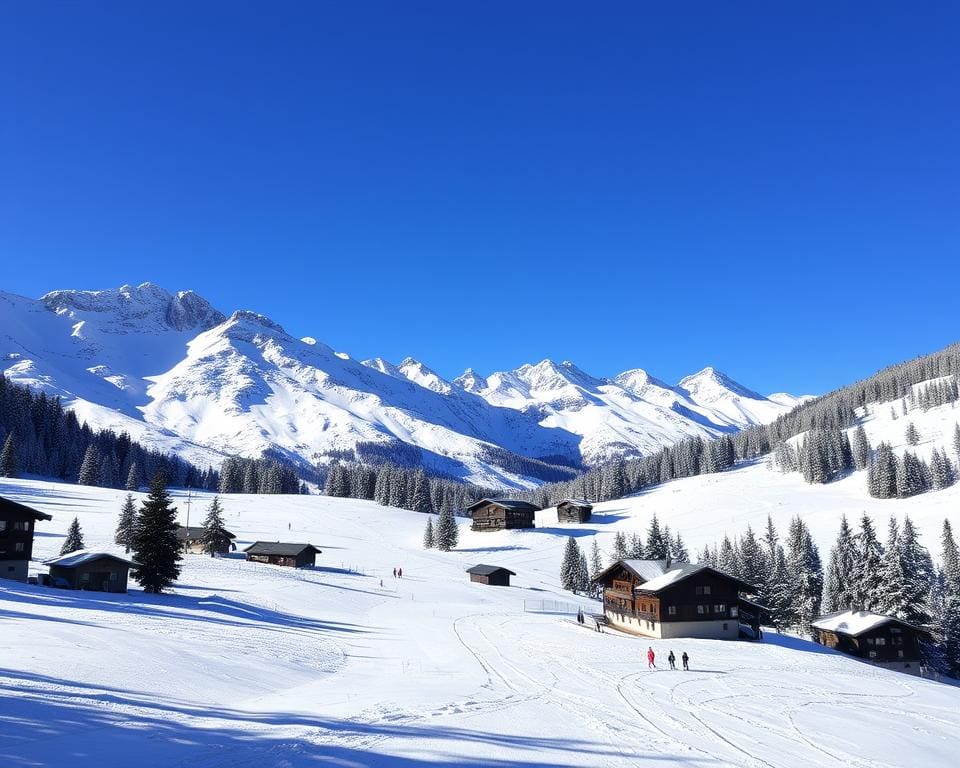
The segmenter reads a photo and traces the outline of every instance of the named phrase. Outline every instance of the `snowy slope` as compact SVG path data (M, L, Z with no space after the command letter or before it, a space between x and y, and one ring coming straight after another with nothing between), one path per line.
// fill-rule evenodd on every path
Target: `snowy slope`
M147 283L108 291L56 291L37 301L0 292L0 369L13 379L58 395L92 426L127 431L144 444L177 452L199 464L219 464L225 454L259 456L268 450L302 463L367 442L389 445L401 443L420 449L425 465L436 471L491 485L527 487L537 484L536 467L523 463L522 457L567 465L595 464L616 456L648 453L688 436L710 437L769 420L791 409L799 400L786 395L766 399L709 368L671 387L636 369L610 380L589 375L571 363L544 362L482 377L470 371L451 383L420 361L408 357L397 366L380 358L360 363L310 337L295 339L271 319L245 310L226 317L191 291L173 294Z
M523 612L542 599L584 603L557 589L557 571L566 534L609 539L615 526L645 528L651 507L675 523L665 502L676 488L714 537L724 516L743 510L743 492L762 472L772 485L757 494L780 521L789 512L778 505L795 494L789 479L759 467L669 484L645 497L602 505L591 524L463 535L458 551L446 554L419 548L424 516L360 501L319 497L225 496L226 522L245 544L256 539L308 540L323 549L318 570L302 572L230 560L188 555L182 577L170 596L78 594L0 581L1 691L0 761L12 768L36 766L172 768L176 766L286 768L322 766L610 766L673 765L744 766L952 766L960 720L960 689L877 669L800 640L767 632L763 644L699 640L664 642L591 632L564 616ZM109 545L121 492L24 480L0 481L0 493L54 514L38 527L37 556L56 555L70 519L76 514L92 546ZM480 562L504 565L517 572L512 588L491 588L469 583L463 569ZM650 644L662 660L671 649L690 653L691 672L649 671L640 659ZM829 509L836 497L809 493L796 505ZM719 482L730 509L702 504ZM194 496L191 521L198 519L209 499ZM389 575L396 565L405 569L402 581ZM679 526L692 542L700 535Z

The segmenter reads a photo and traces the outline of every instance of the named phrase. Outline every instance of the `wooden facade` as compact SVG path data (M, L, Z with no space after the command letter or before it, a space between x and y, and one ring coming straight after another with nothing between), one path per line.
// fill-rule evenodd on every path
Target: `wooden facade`
M557 504L557 512L558 522L563 523L583 523L589 521L592 515L593 505L589 502L584 500L566 499Z
M69 589L118 593L126 593L128 588L128 576L130 568L138 566L135 562L104 552L93 552L83 550L46 561L49 571L49 582L52 586Z
M270 542L258 542L243 550L248 561L298 568L315 566L316 555L323 552L311 544Z
M601 573L596 581L603 586L604 614L611 625L633 633L655 638L696 637L734 639L739 636L740 591L752 592L753 588L740 580L707 566L661 561L622 560Z
M535 528L535 514L538 508L529 502L507 499L483 499L468 507L473 521L471 529L475 531L488 531L510 529Z
M200 554L205 554L203 538L204 527L195 526L178 526L177 537L185 552ZM225 531L231 540L230 543L217 550L217 554L226 554L236 549L236 545L232 542L237 537L228 531Z
M921 643L929 638L929 632L894 618L864 611L844 611L820 617L813 622L814 640L820 644L873 664L914 674L919 674L922 659Z
M33 536L35 522L43 520L51 520L52 516L6 498L0 496L0 577L20 581L26 581L29 573L29 564L32 559Z
M470 576L470 581L493 586L510 586L510 577L517 574L505 568L481 564L468 569L467 572Z

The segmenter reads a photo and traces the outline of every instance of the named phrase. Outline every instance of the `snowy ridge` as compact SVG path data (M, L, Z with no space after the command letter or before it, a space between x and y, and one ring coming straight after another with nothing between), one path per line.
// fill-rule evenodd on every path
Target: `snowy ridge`
M311 337L296 339L270 318L245 309L226 316L192 291L172 293L150 283L103 291L53 291L38 301L0 292L0 363L9 378L58 396L91 426L126 431L149 447L178 452L194 463L219 465L225 455L259 456L270 450L304 466L329 453L372 442L387 446L402 442L418 449L425 465L434 471L489 485L528 489L544 479L532 459L574 466L596 464L617 456L646 454L690 436L712 437L776 418L802 400L788 395L764 398L709 367L671 387L637 368L610 379L592 376L569 361L546 360L483 377L470 369L451 383L411 356L396 365L381 358L358 362Z

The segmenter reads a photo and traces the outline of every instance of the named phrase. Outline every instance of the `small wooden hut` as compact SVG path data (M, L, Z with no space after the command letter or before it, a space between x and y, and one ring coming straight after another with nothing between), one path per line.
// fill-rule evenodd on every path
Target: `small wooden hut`
M535 514L538 509L537 505L524 501L509 499L483 499L468 507L473 521L471 528L475 531L487 531L509 529L535 528Z
M44 561L49 569L49 580L53 586L70 589L116 593L127 593L129 569L139 566L136 562L107 552L86 550L79 550L74 552Z
M558 522L563 523L583 523L589 521L592 515L593 506L591 502L580 499L565 499L557 504L557 512Z
M510 577L517 574L503 567L480 564L466 570L470 576L470 581L493 586L510 586Z
M316 554L322 554L321 550L308 543L287 543L258 541L245 549L246 559L250 561L298 568L314 566Z

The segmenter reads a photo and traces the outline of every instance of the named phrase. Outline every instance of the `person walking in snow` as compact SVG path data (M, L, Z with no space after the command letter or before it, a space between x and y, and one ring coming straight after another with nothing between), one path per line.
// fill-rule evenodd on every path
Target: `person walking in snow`
M395 567L393 570L393 577L396 578L397 578L397 570Z
M686 651L684 651L681 658L684 672L689 670L688 663L689 659L688 655Z
M655 654L652 647L648 647L647 657L648 659L648 668L656 668L655 661Z
M398 578L402 578L402 568L398 568L397 570L397 574Z
M670 654L669 652L668 658L669 666L671 670L676 670L676 666L675 664L676 658L671 648Z

